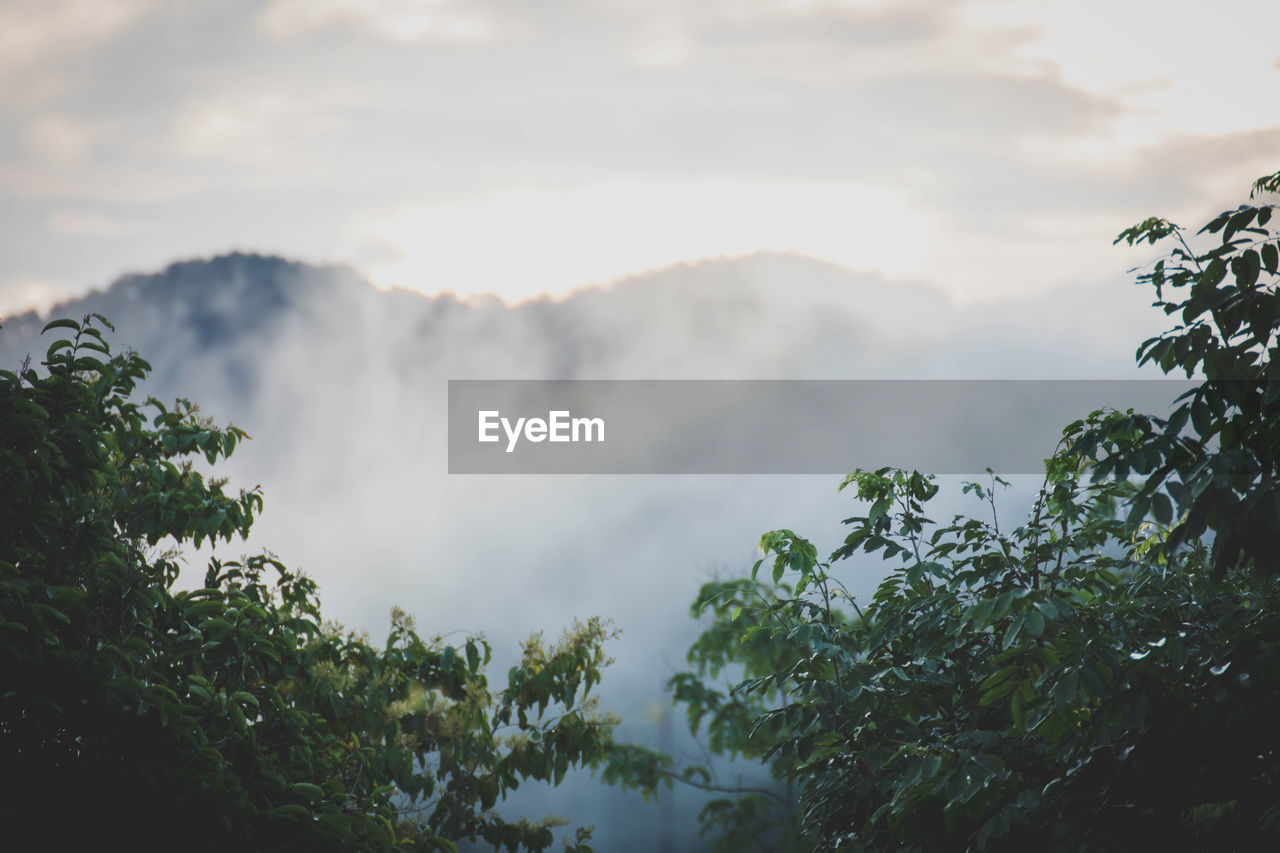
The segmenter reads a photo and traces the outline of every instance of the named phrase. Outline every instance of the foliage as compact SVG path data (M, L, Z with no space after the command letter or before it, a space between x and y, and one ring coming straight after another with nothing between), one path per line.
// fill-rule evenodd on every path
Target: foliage
M1000 478L965 486L988 510L939 524L925 514L938 489L931 477L896 470L856 471L843 481L866 509L851 518L845 542L824 562L811 542L786 529L766 533L752 579L704 589L696 608L713 607L717 619L691 652L710 647L751 670L729 695L743 716L725 720L737 732L719 734L720 751L764 743L760 757L801 785L800 840L818 850L1102 850L1275 849L1280 840L1280 581L1275 545L1280 535L1280 493L1275 486L1280 414L1276 409L1277 241L1266 229L1272 205L1246 205L1216 218L1202 230L1220 235L1220 246L1195 253L1174 224L1153 218L1120 235L1130 243L1175 238L1180 246L1139 278L1156 286L1158 307L1181 316L1179 326L1140 347L1137 358L1205 379L1166 420L1130 412L1098 412L1065 428L1028 519L1016 528L1002 528L994 494ZM890 573L863 607L849 595L836 567L841 560L876 554L890 563ZM703 699L700 679L677 682L676 700L688 704L693 724L726 701ZM762 647L776 655L766 667L749 663ZM1256 191L1276 191L1279 173L1255 184ZM1165 288L1185 288L1185 298L1165 299Z
M217 428L183 400L171 408L131 398L151 367L134 353L111 354L97 316L47 325L68 335L50 345L44 370L0 371L0 765L0 825L14 849L94 849L115 838L141 848L314 850L455 849L454 840L481 839L498 848L540 850L550 845L559 819L507 821L492 808L525 779L558 783L569 768L602 760L616 721L585 698L608 662L601 648L612 632L598 619L576 627L554 646L533 637L501 690L490 689L485 673L491 649L478 637L456 647L420 637L408 616L395 610L390 634L382 647L322 620L315 584L268 554L210 564L201 589L178 590L176 546L244 537L263 503L256 490L231 495L192 465L200 457L212 466L248 437L240 428ZM574 849L588 850L589 830L579 830Z
M1280 574L1280 553L1275 546L1275 532L1280 526L1280 477L1276 450L1280 445L1280 298L1276 285L1280 266L1280 236L1271 225L1275 203L1249 203L1219 214L1196 233L1218 236L1206 250L1192 249L1179 225L1154 217L1121 233L1117 240L1130 244L1175 239L1171 253L1153 263L1138 279L1155 287L1156 305L1179 321L1173 329L1140 345L1138 363L1154 362L1166 373L1179 370L1205 378L1167 420L1137 416L1124 426L1139 430L1143 438L1124 453L1109 452L1095 467L1097 476L1134 472L1146 477L1146 486L1131 508L1135 519L1150 511L1166 524L1172 516L1172 506L1159 492L1166 490L1188 511L1179 517L1162 549L1173 552L1183 543L1213 530L1212 565L1219 575L1242 559L1269 576ZM1254 182L1251 199L1280 191L1279 171ZM1107 450L1095 433L1082 436L1082 448Z
M775 690L742 693L713 682L733 676L755 677L777 671L793 662L802 647L786 638L753 633L756 598L763 595L770 601L791 593L790 587L759 587L745 579L706 583L692 607L692 616L709 618L709 625L690 648L687 658L693 669L672 676L667 685L675 703L684 705L687 725L703 746L703 759L678 765L671 756L631 744L611 747L604 774L605 782L654 791L682 786L711 794L699 813L700 835L712 837L715 853L729 853L749 849L803 851L810 849L797 832L797 794L790 777L793 767L779 759L766 760L765 755L779 741L777 734L753 728L754 721L781 702L785 706L788 697ZM729 774L724 763L737 761L736 769L755 772ZM763 762L766 772L760 773L758 763Z

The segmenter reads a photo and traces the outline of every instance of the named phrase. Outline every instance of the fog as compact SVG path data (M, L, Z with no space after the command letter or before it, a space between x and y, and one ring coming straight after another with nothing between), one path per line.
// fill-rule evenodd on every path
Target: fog
M924 282L892 282L795 255L766 254L670 268L568 296L517 305L374 290L353 271L245 254L185 262L151 275L134 275L51 313L68 317L99 310L115 323L114 347L132 346L156 368L142 391L164 400L188 396L219 423L235 423L252 436L221 469L236 487L262 487L267 504L250 541L217 549L225 557L265 547L318 581L325 615L380 640L394 604L414 614L423 635L483 636L494 646L493 674L504 673L534 630L553 639L576 618L606 616L623 632L608 650L615 659L597 693L623 720L620 738L691 751L679 717L664 741L658 727L669 704L662 683L679 668L698 627L687 609L702 582L748 571L761 533L780 527L795 529L829 553L843 538L840 521L856 510L850 497L836 492L840 476L467 476L447 474L446 389L449 378L721 379L1133 378L1133 349L1163 322L1137 286L1122 281L1096 290L958 307ZM652 850L664 833L693 850L698 797L680 792L667 811L602 786L578 772L557 789L524 786L509 807L527 812L554 811L595 827L601 850ZM0 363L12 368L28 353L41 354L40 318L29 314L7 319L0 334ZM885 570L882 563L849 563L840 570L855 595L868 596ZM948 476L932 518L985 509L958 494L962 477ZM1014 516L1026 507L1038 480L1017 476L1000 509ZM1057 435L1029 436L1007 422L1009 440L1042 442L1048 456ZM207 553L190 553L182 584L198 582Z

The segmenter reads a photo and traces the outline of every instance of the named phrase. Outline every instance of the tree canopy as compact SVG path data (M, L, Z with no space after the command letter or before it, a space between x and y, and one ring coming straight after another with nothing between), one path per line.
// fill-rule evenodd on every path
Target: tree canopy
M301 850L452 850L465 839L509 850L545 850L560 819L508 819L494 807L524 781L559 783L570 767L601 767L603 781L646 790L683 783L713 794L701 817L718 850L1248 850L1280 847L1280 471L1280 293L1280 240L1270 226L1275 205L1254 199L1280 190L1280 172L1256 181L1250 202L1216 216L1194 235L1155 217L1121 233L1120 242L1172 245L1169 253L1137 271L1174 327L1139 346L1136 360L1201 380L1165 418L1132 411L1094 411L1065 427L1028 516L1014 523L1000 516L998 475L963 487L982 510L941 522L928 517L939 487L927 474L888 468L851 473L840 486L859 503L842 544L827 557L792 529L766 532L751 576L706 584L692 610L710 621L669 686L710 760L682 765L666 754L612 740L616 720L587 698L607 663L608 622L577 624L555 645L532 638L500 689L489 684L490 647L479 637L454 645L420 636L408 615L396 610L382 645L323 620L315 584L269 553L210 562L201 588L178 589L177 548L246 536L263 501L256 489L232 494L192 463L215 465L247 437L240 428L216 426L188 401L136 400L150 366L134 353L111 353L102 317L54 321L44 368L0 372L0 822L8 841L66 848L126 837L137 847ZM886 575L866 602L849 594L845 560L883 557ZM711 757L759 763L760 783L721 780ZM588 850L586 828L565 841L570 850Z
M850 850L1254 850L1280 846L1280 608L1280 493L1276 475L1280 438L1278 236L1268 228L1275 205L1258 201L1221 213L1195 235L1155 217L1123 232L1116 242L1173 242L1169 254L1138 272L1175 327L1138 347L1137 360L1203 380L1165 419L1132 411L1097 411L1064 428L1029 517L1014 525L997 513L998 476L964 486L984 511L939 524L926 515L938 488L930 476L892 469L854 472L841 484L861 505L841 546L823 560L811 542L789 529L765 533L751 578L707 584L693 607L714 620L688 653L694 668L671 679L673 695L713 753L755 756L800 789L792 807L770 808L757 792L734 791L704 814L704 827L728 840L766 818L777 849ZM876 553L888 562L888 574L868 602L848 593L840 561ZM732 664L744 676L729 690L718 689L711 679ZM1279 173L1256 181L1252 198L1280 189ZM654 759L652 766L671 779L681 775Z
M608 662L602 647L614 632L600 619L577 625L554 645L532 637L501 689L492 689L485 672L491 649L478 637L455 647L419 636L409 615L393 611L390 634L382 645L323 621L314 583L269 554L211 562L200 588L179 590L177 546L228 541L247 533L263 501L257 490L228 494L224 480L207 478L191 463L201 457L210 465L230 455L247 434L235 427L217 427L185 399L170 407L134 398L150 366L136 354L110 352L104 317L50 322L44 331L59 336L49 347L43 370L0 371L0 767L0 821L6 842L22 849L93 849L103 839L128 839L133 847L174 849L379 850L398 848L454 851L456 841L482 839L500 850L548 848L560 819L510 820L493 807L524 781L559 782L570 767L595 764L606 754L617 721L586 697ZM574 849L587 850L588 829L574 835Z

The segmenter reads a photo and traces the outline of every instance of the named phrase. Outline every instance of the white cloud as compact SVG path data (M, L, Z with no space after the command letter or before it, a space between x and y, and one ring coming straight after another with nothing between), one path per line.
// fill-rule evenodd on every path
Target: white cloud
M497 17L471 3L465 3L454 0L274 0L258 15L257 22L260 29L272 38L287 41L327 31L356 31L392 43L438 42L464 44L481 44L490 42L499 36Z
M514 302L545 294L562 295L574 289L695 258L744 255L764 250L797 252L855 269L877 270L892 276L911 276L921 271L920 245L929 241L930 222L900 191L849 185L719 180L689 183L613 182L570 190L505 190L463 201L406 206L396 213L366 222L351 236L349 253L380 287L402 286L427 292L493 293ZM360 265L360 257L384 259Z
M44 316L54 305L69 298L73 293L73 289L64 283L35 277L18 277L0 282L0 317L9 316L33 309ZM8 370L12 365L4 365Z
M20 199L71 198L80 201L124 202L138 204L168 204L191 193L208 187L209 181L193 173L179 173L149 164L142 165L90 164L71 169L55 166L0 163L0 190L11 197Z
M47 114L37 117L26 125L23 136L28 152L35 158L49 164L65 167L80 165L89 157L95 147L111 133L101 125L63 114Z
M631 53L633 61L642 66L657 68L669 68L681 65L693 58L696 50L695 40L679 21L667 16L642 26L634 41Z
M99 213L90 211L62 211L51 216L47 223L48 230L54 234L72 236L93 236L100 237L115 236L127 230L119 222Z
M346 130L345 108L350 106L355 97L345 89L319 90L280 82L275 85L249 85L235 82L190 98L176 109L169 138L170 152L195 161L214 161L275 170L284 173L297 171L307 160L307 144L309 140L335 137Z
M0 6L0 79L18 70L36 66L49 66L53 61L74 57L82 58L93 49L119 35L157 4L153 0L10 0Z
M1023 26L1030 35L1017 49L1021 57L1052 63L1065 82L1093 93L1117 97L1131 110L1120 141L1131 145L1148 144L1176 133L1227 134L1274 126L1280 113L1280 79L1273 65L1276 55L1276 34L1280 29L1280 4L1241 0L1224 0L1210 4L1188 1L1136 0L1120 4L1106 0L1049 0L1033 3L997 2L970 11L970 18L992 24Z
M121 263L102 240L85 242L74 263L51 242L56 234L104 232L111 226L82 218L105 201L131 203L133 221L165 224L130 249L149 258L243 246L353 263L385 285L496 291L516 300L706 256L786 249L894 275L937 275L951 294L967 286L984 295L1035 286L1014 260L1052 250L1053 238L1029 229L1040 214L1075 228L1070 245L1099 247L1093 255L1073 248L1035 279L1075 279L1109 262L1109 237L1135 214L1167 211L1175 181L1183 198L1234 197L1241 170L1274 148L1262 134L1248 151L1236 143L1280 116L1273 94L1255 91L1276 77L1269 38L1280 6L1251 9L1229 0L1242 27L1197 7L1111 7L1054 0L869 0L848 3L792 0L576 0L564 3L278 0L250 6L198 3L167 6L138 26L151 3L122 1L0 2L0 69L22 67L21 87L6 85L0 116L11 144L0 155L0 196L27 230L4 247L10 271L69 281L110 275ZM440 44L498 39L501 50L456 50ZM865 195L869 186L897 188L892 201ZM128 34L130 51L98 49Z
M822 18L854 17L897 13L905 9L921 13L931 9L935 12L942 12L945 5L927 0L908 2L901 0L702 0L696 4L681 0L594 0L589 5L599 10L638 19L676 16L693 26L702 27L724 24L743 26L776 24L780 22Z

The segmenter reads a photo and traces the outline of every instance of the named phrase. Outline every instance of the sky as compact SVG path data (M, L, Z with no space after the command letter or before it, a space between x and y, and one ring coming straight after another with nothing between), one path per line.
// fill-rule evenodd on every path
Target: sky
M895 280L925 280L962 304L1096 282L1133 262L1110 242L1119 230L1151 214L1191 223L1238 199L1253 178L1280 168L1280 3L1062 0L584 0L519 3L496 0L187 0L0 0L0 314L48 306L132 271L152 271L173 260L244 249L353 266L381 288L498 295L510 303L572 291L680 262L788 250Z
M1111 245L1119 230L1154 214L1193 226L1242 199L1252 179L1280 167L1280 3L1119 0L576 0L266 0L0 0L0 317L81 295L128 272L153 273L173 261L244 250L349 266L380 288L562 301L499 312L479 298L464 312L441 300L435 327L406 311L395 335L385 331L390 300L368 315L327 304L246 340L232 355L255 369L259 392L235 409L224 362L192 356L180 322L152 316L160 385L237 416L256 438L232 459L233 482L262 483L269 503L254 536L321 582L328 614L375 632L392 602L445 631L485 631L503 655L533 628L554 633L574 616L611 615L626 632L606 694L622 709L663 699L661 684L697 629L685 608L703 579L750 563L761 531L787 525L833 547L848 507L834 500L837 478L506 478L487 482L444 474L441 414L446 378L559 375L565 351L598 359L572 374L597 377L1110 376L1128 370L1149 309L1123 272L1151 255ZM628 278L629 284L599 293L580 289Z

